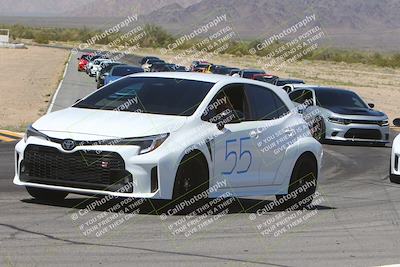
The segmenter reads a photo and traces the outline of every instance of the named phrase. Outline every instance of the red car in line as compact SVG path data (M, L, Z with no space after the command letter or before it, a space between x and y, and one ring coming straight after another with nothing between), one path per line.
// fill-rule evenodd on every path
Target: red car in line
M84 53L80 58L76 58L78 59L78 71L85 71L86 67L86 65L87 65L89 61L89 57L92 57L93 55L93 53Z

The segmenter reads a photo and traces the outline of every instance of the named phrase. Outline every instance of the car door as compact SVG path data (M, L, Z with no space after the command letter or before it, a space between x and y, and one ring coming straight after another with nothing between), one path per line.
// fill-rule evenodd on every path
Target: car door
M259 184L259 160L255 153L256 148L251 142L249 132L255 129L256 123L248 120L249 114L247 100L244 94L244 88L243 84L231 84L221 89L210 103L208 107L216 107L206 115L208 121L218 124L221 130L219 134L215 136L212 142L212 146L214 161L214 179L211 183L226 180L228 188L233 188L255 186ZM225 121L221 125L221 115Z
M292 122L293 117L288 108L280 98L271 90L262 86L247 84L245 87L245 92L248 98L251 118L256 124L256 130L250 133L251 138L251 142L256 149L254 149L254 157L259 158L260 165L259 170L259 185L270 185L275 184L277 172L284 159L287 146L296 137L295 130L295 123Z

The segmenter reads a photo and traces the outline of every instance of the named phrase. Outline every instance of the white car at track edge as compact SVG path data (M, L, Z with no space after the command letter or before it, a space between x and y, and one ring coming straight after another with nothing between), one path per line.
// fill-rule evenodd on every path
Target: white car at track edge
M306 199L302 204L309 204L316 189L322 158L322 146L310 134L308 126L283 90L273 85L253 80L220 75L194 73L165 72L161 73L143 73L126 76L96 91L68 108L45 115L30 126L24 138L15 147L15 173L14 184L25 187L34 198L49 200L61 200L71 193L157 199L180 199L206 192L209 197L219 197L229 192L232 197L275 195L279 198L294 204Z
M389 177L391 182L394 183L400 184L400 165L399 167L400 161L400 134L394 138L394 139L392 143L392 148L391 153L390 164ZM396 118L393 122L394 126L400 127L400 119Z

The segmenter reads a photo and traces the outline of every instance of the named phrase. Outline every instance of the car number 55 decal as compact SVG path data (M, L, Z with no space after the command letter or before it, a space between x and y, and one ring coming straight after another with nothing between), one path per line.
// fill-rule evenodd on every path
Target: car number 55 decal
M247 168L239 170L236 170L236 173L239 174L246 173L249 169L251 165L252 161L252 155L250 151L248 150L243 150L243 142L247 140L250 140L250 137L244 137L239 139L239 146L240 150L239 153L239 158L235 150L228 151L228 145L231 144L235 144L238 140L236 139L232 139L226 140L225 151L225 161L232 161L232 159L234 163L233 166L230 171L225 171L221 173L224 175L229 175L233 173L235 171L238 161L248 161L248 163Z

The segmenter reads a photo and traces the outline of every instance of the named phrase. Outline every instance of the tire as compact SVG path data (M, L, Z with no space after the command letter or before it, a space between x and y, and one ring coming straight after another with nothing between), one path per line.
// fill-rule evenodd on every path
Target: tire
M47 202L55 202L63 200L68 194L68 192L52 190L40 188L28 187L27 185L26 189L31 196L38 200L39 200Z
M316 161L313 156L306 154L298 159L293 170L289 184L288 190L288 194L284 195L277 195L276 199L282 203L281 199L287 199L283 203L283 209L299 209L304 208L311 204L313 199L314 194L316 190L317 182L317 165ZM300 190L301 187L306 187L306 190ZM289 197L292 193L294 197Z
M317 117L313 120L312 125L312 135L318 142L323 143L325 142L326 132L326 128L324 120L322 117Z
M194 152L183 158L183 159L178 168L176 176L174 185L172 201L174 205L178 204L182 202L191 200L197 195L201 194L209 189L209 174L207 162L204 158L200 151ZM207 201L208 195L202 198L191 206L194 207L187 207L190 209L203 203Z
M386 143L377 142L373 144L374 146L379 147L386 147Z
M390 160L389 173L389 179L391 183L393 183L400 184L400 176L392 174L391 171L391 162Z

